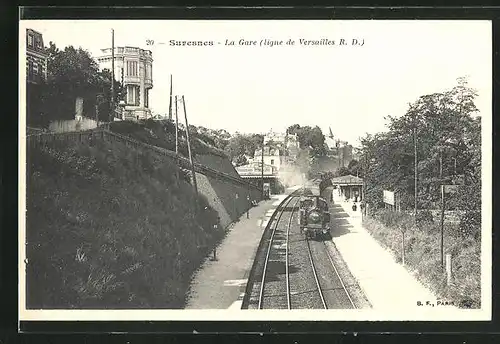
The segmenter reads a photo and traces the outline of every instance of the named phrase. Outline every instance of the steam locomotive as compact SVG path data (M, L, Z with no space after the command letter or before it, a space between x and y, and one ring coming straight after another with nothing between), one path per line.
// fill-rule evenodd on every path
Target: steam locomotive
M299 218L298 220L301 231L307 239L325 238L330 235L330 215L327 202L320 194L320 184L312 182L305 186L299 201Z

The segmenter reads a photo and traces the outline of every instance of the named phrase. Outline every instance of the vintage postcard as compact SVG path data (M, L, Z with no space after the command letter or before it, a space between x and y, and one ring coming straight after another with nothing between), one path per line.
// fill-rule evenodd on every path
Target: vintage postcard
M291 320L338 321L491 320L492 292L491 162L492 112L492 35L490 21L362 20L21 20L19 36L20 119L19 204L19 320Z

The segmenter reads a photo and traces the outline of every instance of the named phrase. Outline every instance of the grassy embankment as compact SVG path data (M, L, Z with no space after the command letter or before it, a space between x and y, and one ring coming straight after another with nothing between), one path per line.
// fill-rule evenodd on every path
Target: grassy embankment
M405 232L405 263L408 269L415 273L416 277L438 297L448 301L452 301L461 308L480 308L481 292L481 274L480 269L481 263L480 238L460 235L458 229L458 223L445 223L444 239L445 253L451 253L452 257L453 277L452 284L447 286L445 273L442 271L440 247L441 234L439 221L428 221L420 223L417 230L412 228L412 216L382 211L372 216L366 217L363 221L365 227L382 245L390 250L399 263L402 259L402 235L401 228L408 228Z
M28 308L181 308L192 274L207 254L224 235L223 231L212 228L217 222L217 213L209 207L205 197L197 196L200 212L195 216L191 208L195 197L189 182L175 179L177 166L150 153L116 144L99 141L92 144L58 144L52 148L30 148L28 152L27 193L27 295Z
M117 133L128 136L142 142L170 150L175 151L175 125L171 122L167 120L161 121L147 120L139 123L130 121L121 121L111 123L110 130ZM199 135L190 131L192 148L193 155L204 154L218 155L225 158L225 153L218 149L203 141ZM188 157L188 151L186 138L184 130L179 130L179 151L181 155Z

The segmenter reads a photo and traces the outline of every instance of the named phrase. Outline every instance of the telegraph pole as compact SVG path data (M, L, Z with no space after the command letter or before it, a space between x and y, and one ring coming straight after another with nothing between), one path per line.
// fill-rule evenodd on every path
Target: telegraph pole
M184 95L182 97L182 101L185 119L186 129L186 136L188 148L188 150L190 162L192 174L193 184L195 191L196 195L198 192L196 177L194 166L191 149L189 134L189 126L188 122L186 109Z
M115 50L114 43L114 29L111 30L112 34L112 70L111 91L111 101L110 103L111 107L110 122L114 120L113 119L115 115L115 105L114 107L115 101L114 102L115 93L114 87L115 79L115 66L114 62L115 58L114 51Z
M172 96L173 88L172 79L172 75L170 75L170 88L169 109L169 120L173 119L172 118Z
M444 222L445 202L445 191L444 186L445 185L441 184L441 216L440 220L441 238L440 248L441 254L441 262L442 268L444 271Z
M177 96L175 96L175 151L176 155L177 175L177 180L179 180L179 171L180 167L178 143L178 103Z
M416 225L417 211L417 194L418 190L417 188L418 174L417 167L418 169L417 160L417 145L416 124L416 120L414 117L413 137L414 135L414 188L414 220Z
M175 96L175 151L177 156L179 152L178 151L178 103L177 96Z
M442 184L443 170L443 163L442 159L443 161L442 154L442 149L440 146L439 153L439 169L440 177L440 181Z
M261 158L261 171L262 189L262 199L264 199L264 135L263 137L262 145Z

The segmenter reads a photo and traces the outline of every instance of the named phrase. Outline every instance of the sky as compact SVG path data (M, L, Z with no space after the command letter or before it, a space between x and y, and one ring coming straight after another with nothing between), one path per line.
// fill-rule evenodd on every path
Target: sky
M336 137L356 145L360 136L385 130L385 116L402 116L409 105L423 95L452 89L458 77L469 76L469 86L476 89L479 95L475 102L482 116L488 118L492 115L491 86L492 69L491 52L491 23L487 21L388 21L361 20L341 21L199 21L79 20L75 21L55 20L20 21L20 42L24 42L24 28L31 28L42 33L46 47L51 40L60 48L70 45L88 50L94 57L99 56L101 48L111 47L111 28L115 30L115 46L132 46L151 50L153 55L153 88L150 93L150 106L154 113L168 114L170 79L172 73L174 95L185 95L189 124L245 133L262 133L270 130L283 131L292 124L319 126L326 135L330 126ZM169 46L169 40L202 40L215 42L213 46ZM337 45L320 46L301 45L298 39L313 40L327 39L336 41ZM283 41L283 46L259 46L262 39ZM257 46L239 45L241 39L257 42ZM361 47L351 45L353 39L365 42ZM235 41L235 46L225 46L225 40ZM338 46L342 37L349 45ZM285 45L289 39L295 41L295 45ZM147 40L155 41L153 45L147 45Z

